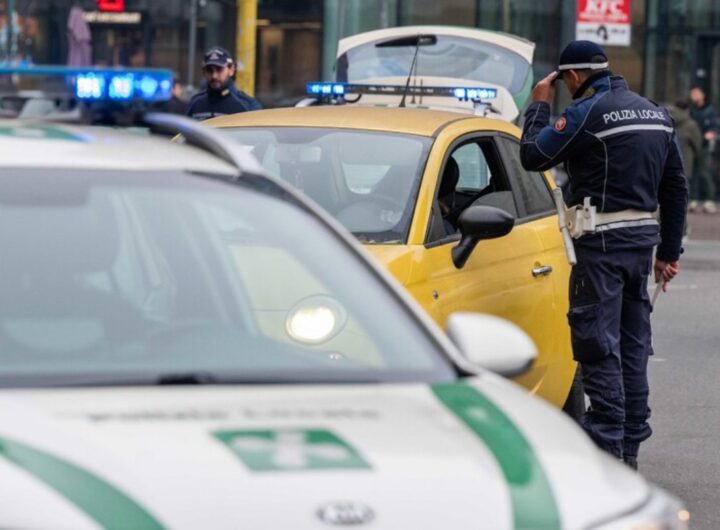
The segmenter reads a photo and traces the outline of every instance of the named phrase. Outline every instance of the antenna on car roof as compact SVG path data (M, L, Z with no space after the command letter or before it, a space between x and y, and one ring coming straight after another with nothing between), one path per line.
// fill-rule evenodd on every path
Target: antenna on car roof
M405 102L413 72L416 67L417 59L420 46L433 45L437 43L437 36L430 34L417 34L419 35L400 37L378 43L374 46L379 47L394 47L415 46L415 50L401 100L398 107L406 107Z

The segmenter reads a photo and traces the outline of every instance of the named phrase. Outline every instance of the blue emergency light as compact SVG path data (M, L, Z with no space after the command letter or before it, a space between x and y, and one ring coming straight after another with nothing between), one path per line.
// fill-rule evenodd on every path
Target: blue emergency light
M109 98L115 100L131 100L134 94L134 75L130 73L128 74L112 75L109 79L108 94Z
M345 93L345 84L341 83L335 83L315 82L306 84L306 92L311 95L332 96L343 96Z
M35 76L46 77L64 77L72 87L75 95L78 99L86 101L107 101L128 102L132 101L149 102L160 102L170 100L172 95L173 75L171 71L162 69L140 68L131 69L111 68L85 68L37 65L25 67L0 67L0 76L5 75Z
M481 100L483 101L497 98L497 90L493 88L453 88L453 95L458 99L463 101L472 100Z
M105 91L105 78L101 76L97 76L91 72L86 74L78 75L75 81L75 95L80 99L97 99L102 98Z
M75 92L78 99L91 100L130 101L138 101L151 102L166 101L171 98L173 82L171 71L144 71L140 70L126 71L115 71L111 70L99 71L94 70L78 74L75 83Z
M485 101L497 99L499 91L495 88L483 87L452 87L412 85L358 84L348 83L314 82L307 84L306 89L307 94L319 97L323 99L341 99L347 94L392 95L401 95L405 93L409 95L454 97L462 101Z

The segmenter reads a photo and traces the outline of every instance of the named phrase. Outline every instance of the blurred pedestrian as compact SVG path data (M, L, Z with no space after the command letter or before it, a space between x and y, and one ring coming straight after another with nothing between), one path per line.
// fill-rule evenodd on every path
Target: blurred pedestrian
M707 102L705 91L697 85L690 90L690 100L691 104L690 115L697 123L703 135L703 146L699 155L695 161L694 173L690 174L690 211L695 211L699 209L706 213L716 213L716 207L714 203L715 193L715 183L712 170L713 164L712 160L719 127L717 116L713 106Z
M261 109L260 103L249 95L236 88L234 81L236 73L236 65L228 51L220 47L213 47L204 54L203 61L203 70L208 88L192 97L187 114L195 119L203 120L218 116Z
M683 163L686 175L692 175L695 168L695 161L700 154L703 146L703 135L696 121L691 117L689 109L690 107L688 102L680 100L668 108L675 122L675 128L677 137L680 144L683 159Z
M540 81L532 91L532 104L527 108L520 152L523 166L529 170L546 170L563 162L568 172L568 216L577 258L570 277L568 317L574 358L579 362L584 387L591 403L582 420L583 428L599 447L636 469L639 445L651 436L647 364L652 351L648 281L651 272L664 289L677 272L687 208L687 184L671 118L665 109L629 90L626 80L611 73L606 53L598 44L588 41L572 41L562 52L557 70ZM556 79L561 78L574 101L552 125L550 115ZM660 227L653 215L660 205ZM653 265L653 246L657 246Z

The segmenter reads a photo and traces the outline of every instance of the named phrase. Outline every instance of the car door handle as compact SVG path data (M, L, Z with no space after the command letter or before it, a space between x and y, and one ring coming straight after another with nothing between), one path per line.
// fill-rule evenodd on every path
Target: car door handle
M543 266L537 267L532 269L532 273L533 277L536 277L544 275L548 275L553 272L552 266L548 265Z

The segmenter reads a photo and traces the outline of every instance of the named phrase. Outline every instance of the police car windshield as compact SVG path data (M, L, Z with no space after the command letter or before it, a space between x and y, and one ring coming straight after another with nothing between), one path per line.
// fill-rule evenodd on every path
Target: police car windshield
M254 155L270 173L298 188L338 219L342 224L362 241L369 243L402 243L406 241L420 178L432 140L425 137L411 135L358 130L298 127L224 128L245 150Z
M209 382L336 382L360 380L387 381L432 381L452 378L452 371L433 340L353 250L311 213L283 198L283 191L260 177L237 183L171 172L103 172L84 170L1 169L0 174L0 334L0 387L76 384L132 384L205 380L182 374L206 374ZM358 284L363 285L363 296L356 295Z
M414 75L421 77L432 77L461 79L483 83L491 83L508 89L511 94L516 95L522 91L528 81L531 70L529 63L518 54L496 45L468 38L438 35L436 44L419 46ZM337 82L359 82L370 79L394 77L407 77L415 52L415 46L376 46L377 41L351 48L337 60Z

